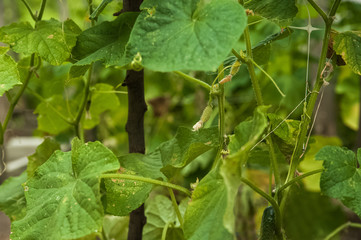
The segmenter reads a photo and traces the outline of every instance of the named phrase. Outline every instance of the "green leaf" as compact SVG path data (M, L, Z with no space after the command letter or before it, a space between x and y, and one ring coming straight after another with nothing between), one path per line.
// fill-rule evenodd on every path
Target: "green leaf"
M132 31L127 48L127 57L131 60L139 53L142 58L142 65L152 70L165 72L177 70L214 70L227 56L236 42L240 37L247 23L247 19L243 7L235 1L225 0L195 0L183 1L179 0L169 1L147 0L141 4L142 13L139 16Z
M298 11L295 0L246 0L244 3L244 7L253 10L255 13L260 15L283 26L289 24L296 15Z
M31 176L32 177L36 169L49 159L52 154L57 150L60 150L60 144L53 139L51 138L45 138L43 142L37 147L36 151L33 155L29 156L28 157L27 173L30 179Z
M157 240L162 239L162 233L167 224L169 224L165 240L180 240L184 239L183 232L181 228L180 229L180 224L173 206L170 199L162 195L156 195L154 198L149 200L146 205L145 214L147 218L147 222L143 230L143 240ZM179 205L179 209L182 216L184 215L189 199L183 199Z
M289 28L284 28L286 29L283 29L279 32L271 35L267 37L256 45L257 46L254 46L252 50L253 56L254 61L261 65L266 64L268 61L270 56L272 43L275 41L283 39L289 36L293 33L293 30Z
M350 66L353 71L357 74L361 75L361 32L356 32L346 31L348 32L338 33L340 34L335 34L334 39L334 43L333 47L337 54L342 55L342 57L346 63L346 64Z
M13 86L17 85L22 84L20 80L20 76L18 71L16 62L8 55L5 53L10 49L6 47L0 47L0 97L7 91L13 88Z
M342 146L342 141L337 137L312 136L313 141L309 143L308 151L305 154L304 159L300 163L298 169L305 173L315 170L322 169L323 161L316 161L315 158L316 153L323 147L327 145ZM303 184L305 189L312 192L320 192L320 183L321 173L312 175L302 179Z
M88 29L81 33L78 38L77 44L73 51L73 58L79 61L74 65L87 65L99 60L104 61L106 66L114 65L123 66L129 63L124 57L125 49L131 31L134 23L139 13L123 13L115 20L111 22L103 22L98 25Z
M132 211L144 203L152 189L154 184L138 181L122 179L105 179L105 185L107 190L106 197L106 211L114 215L123 216L127 215ZM119 157L119 161L121 166L121 173L138 175L155 179L161 179L166 180L166 178L160 171L163 165L162 164L159 150L146 155L135 153L129 154Z
M201 239L214 240L230 240L234 238L232 236L223 225L223 218L226 212L227 202L227 190L222 176L214 169L205 176L199 183L192 194L192 198L188 205L184 218L184 234L187 240L197 240Z
M76 45L76 37L81 31L77 25L71 20L67 20L62 23L54 19L39 21L34 29L28 22L13 23L11 25L0 28L0 41L9 44L15 52L27 55L34 53L40 54L39 56L53 65L60 65L70 56L71 50Z
M226 212L224 216L224 223L229 232L234 233L234 224L235 218L233 209L235 201L236 194L241 183L241 174L243 166L245 165L248 159L250 150L257 142L262 135L268 124L266 116L266 112L269 107L267 106L260 106L255 109L254 114L252 119L241 123L234 129L235 133L230 138L229 149L230 153L224 161L221 167L221 175L223 176L227 191L227 205Z
M50 98L46 99L46 101L40 103L37 107L34 112L38 114L37 120L38 122L38 129L45 132L56 135L65 130L71 127L71 125L61 118L58 113L59 113L68 118L71 119L71 112L75 113L76 106L74 102L68 102L60 95L55 95Z
M94 85L92 89L90 108L85 111L85 116L83 119L84 129L90 129L94 127L100 123L100 114L108 110L113 110L117 108L120 104L118 98L114 92L114 87L108 84L101 83Z
M153 184L148 183L140 181L121 179L104 179L106 190L106 209L107 213L114 215L121 216L126 216L132 211L136 209L144 203L152 189L153 188ZM122 169L121 173L131 175L138 175L137 173L124 169Z
M219 144L218 129L217 127L208 128L204 128L197 131L193 131L188 128L180 127L177 132L175 137L167 142L163 143L158 147L160 151L161 155L161 159L164 167L160 170L169 178L173 176L177 169L180 169L184 167L197 157L202 154L213 148L217 148Z
M23 172L20 176L16 177L10 177L6 180L0 185L0 210L4 212L10 219L11 221L18 220L24 217L26 213L26 203L23 186L21 186L27 179L27 173Z
M354 153L355 152L336 146L325 146L316 155L316 160L323 160L323 166L325 169L321 176L321 180L320 184L321 190L327 196L339 199L342 203L353 211L359 216L361 216L361 207L359 203L361 202L361 190L358 186L361 184L360 169L356 166L361 163L361 149L359 148L357 152L357 160Z
M75 139L72 143L72 152L66 152L57 151L42 165L36 170L33 177L23 184L27 203L27 214L22 220L13 221L11 239L70 239L79 238L101 230L103 218L103 210L100 198L100 175L105 172L118 170L119 166L118 160L113 153L99 142L91 142L84 144Z

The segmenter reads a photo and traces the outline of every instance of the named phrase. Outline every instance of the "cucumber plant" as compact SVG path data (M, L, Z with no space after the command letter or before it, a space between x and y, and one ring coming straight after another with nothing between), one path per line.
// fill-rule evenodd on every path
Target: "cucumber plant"
M357 130L349 116L354 114L347 105L360 101L341 94L355 89L350 83L361 73L361 30L344 16L343 3L361 9L358 3L335 0L326 3L327 12L314 0L301 1L291 0L208 0L170 1L144 0L137 11L128 11L139 1L87 1L86 23L82 16L63 21L53 18L54 3L41 0L39 11L32 11L34 1L21 0L23 7L29 18L0 27L0 95L7 98L10 106L0 126L0 145L6 144L5 135L16 106L23 95L27 96L37 116L38 127L34 134L44 137L44 141L29 158L27 170L21 176L9 178L0 187L0 209L12 219L10 239L125 239L129 228L128 239L298 239L331 239L347 227L361 228L360 224L347 222L340 207L331 202L329 198L336 198L357 215L361 216L358 169L361 154L340 147L340 139L311 135L322 99L327 86L337 81L336 92L342 97L341 116L343 124ZM171 88L173 96L149 101L155 117L145 116L145 137L150 143L144 143L143 117L146 107L144 96L158 96ZM127 108L128 112L129 153L125 153L124 130ZM320 54L311 51L311 39L321 40ZM177 112L177 107L188 105L192 114L187 116L185 107ZM317 72L313 75L309 70L312 63L317 63ZM60 143L69 147L68 151L60 150ZM173 137L171 124L178 127ZM162 133L157 125L168 126ZM142 216L145 202L146 225ZM202 95L201 101L193 96ZM169 111L170 120L164 117Z

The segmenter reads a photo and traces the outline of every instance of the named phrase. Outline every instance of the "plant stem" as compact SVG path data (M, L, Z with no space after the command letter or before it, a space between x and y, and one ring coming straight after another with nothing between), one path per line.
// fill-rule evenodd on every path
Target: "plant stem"
M242 177L241 178L240 180L247 185L264 198L271 204L275 211L276 221L276 234L278 238L278 239L282 239L281 222L281 213L278 205L276 201L269 195L260 189L258 187L248 180Z
M278 192L282 192L285 189L297 182L307 177L318 173L323 172L324 169L316 169L318 170L311 171L303 174L299 176L294 178L290 181L286 183L278 189Z
M211 86L205 82L202 81L196 78L190 76L182 72L178 71L174 71L173 73L177 74L182 77L186 80L190 81L191 82L199 85L207 89L207 90L211 90Z
M272 167L274 175L275 176L275 180L276 188L279 188L281 184L281 178L279 170L279 168L276 156L273 142L271 134L269 137L268 135L267 141L269 146L270 156L271 169ZM272 181L270 181L270 186L272 183Z
M37 20L35 21L39 21L41 20L45 9L46 1L47 0L42 0L38 16L37 15Z
M170 225L172 225L172 223L171 222L167 222L165 226L162 231L162 235L161 240L166 240L167 232Z
M37 17L34 15L33 11L30 6L26 0L21 0L24 4L32 18L35 22L37 21Z
M309 100L305 111L302 116L302 120L299 127L300 131L297 137L296 144L291 158L290 167L286 181L286 183L292 180L300 159L302 156L302 152L306 149L303 149L309 126L317 98L321 88L323 85L323 80L321 76L322 71L325 65L328 45L330 38L331 27L333 20L334 15L329 15L327 23L326 21L326 26L324 35L322 48L318 68L315 85L310 95L310 99ZM335 14L335 6L339 5L340 0L336 0L331 10L331 13Z
M224 86L223 84L219 84L219 92L217 95L218 104L219 122L219 127L218 125L219 131L219 146L218 151L216 155L215 161L213 163L212 169L216 167L217 167L220 162L221 156L222 151L226 148L224 139L225 131L225 113L224 104L225 100L224 93ZM221 64L218 69L219 74L218 75L219 79L224 79L223 64Z
M180 223L181 228L183 228L183 219L178 206L177 202L175 198L175 196L172 189L170 188L168 188L169 193L171 198L174 209L176 213L178 219Z
M182 192L189 196L191 196L191 192L187 189L178 185L162 181L135 175L123 174L103 174L99 177L102 178L109 178L126 179L131 180L140 181L148 183L162 186L177 190Z
M32 54L31 56L28 74L27 75L24 81L19 90L15 96L10 103L9 109L6 116L4 121L2 125L0 140L0 145L2 145L4 141L4 137L5 131L7 127L8 123L11 118L16 105L18 102L23 93L27 86L32 75L35 70L36 69L33 69L34 64L35 54Z
M86 79L84 89L84 93L79 109L73 124L75 128L76 134L80 139L84 140L82 136L83 136L82 129L80 125L80 123L83 113L85 109L86 103L87 103L90 91L90 83L92 75L93 64L91 64L89 69L88 71L88 75Z
M347 222L337 228L332 232L330 234L326 236L324 240L329 240L333 238L335 236L340 232L346 228L349 227L361 228L361 224L357 223Z
M313 8L317 11L324 21L326 23L328 20L328 18L325 12L312 0L308 0L308 1Z
M272 82L282 97L285 97L285 95L278 86L274 79L261 67L251 58L249 59L253 64L254 65L268 77Z

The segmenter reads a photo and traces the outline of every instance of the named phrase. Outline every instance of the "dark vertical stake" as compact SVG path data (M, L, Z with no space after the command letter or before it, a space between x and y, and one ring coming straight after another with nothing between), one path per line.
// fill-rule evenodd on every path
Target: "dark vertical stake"
M144 126L144 115L147 109L144 97L144 70L138 72L130 70L127 73L124 83L128 89L128 117L126 127L126 131L128 132L129 150L130 153L145 153ZM137 209L132 212L131 211L129 225L128 240L141 240L143 227L146 223L146 219L144 213L144 204ZM123 0L123 12L133 11L134 12L140 11L139 8L142 0Z

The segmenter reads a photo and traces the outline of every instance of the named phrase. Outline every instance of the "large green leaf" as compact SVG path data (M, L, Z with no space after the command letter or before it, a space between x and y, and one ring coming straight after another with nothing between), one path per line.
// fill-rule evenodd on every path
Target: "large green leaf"
M333 47L337 54L341 55L344 60L351 68L355 73L361 75L361 32L354 32L348 31L338 34L336 34L334 38L334 43Z
M316 155L316 160L323 160L324 171L321 175L321 179L320 186L323 193L328 196L339 199L346 206L355 212L359 216L361 216L361 190L359 187L361 183L361 172L357 165L361 163L361 149L358 149L357 156L357 160L354 153L355 152L336 146L326 146L319 151Z
M106 235L106 239L117 240L122 240L127 239L128 231L129 219L128 215L127 217L122 217L116 216L106 215L103 220L103 231L105 237Z
M176 170L184 167L193 160L200 155L213 148L218 147L219 144L218 129L217 127L207 128L201 129L197 131L193 131L188 128L180 127L177 132L176 136L172 139L160 145L159 148L161 155L161 159L164 167L160 170L169 178L174 174Z
M243 7L253 10L257 14L259 14L264 17L270 20L278 23L282 25L286 25L290 23L290 22L296 15L298 11L295 0L246 0Z
M179 0L169 1L145 0L141 6L142 11L137 20L132 31L127 48L127 57L133 59L139 53L142 58L142 65L145 67L155 71L194 70L214 70L227 56L241 35L247 23L247 19L243 7L235 1L229 0Z
M236 127L234 135L230 136L229 150L230 154L223 162L221 169L221 173L224 179L227 191L227 205L226 212L224 216L224 223L229 232L234 233L234 224L235 218L233 209L235 204L235 200L236 194L241 183L242 169L249 157L250 150L257 142L262 135L268 124L266 116L267 106L261 106L256 108L252 119L241 123Z
M33 177L23 184L27 203L27 213L25 217L18 221L13 221L11 239L72 239L82 237L98 231L101 229L103 218L103 210L100 198L100 175L105 172L118 170L119 166L119 162L113 153L99 142L90 142L83 145L78 139L74 139L72 143L72 152L66 152L57 151L42 165L38 167Z
M60 144L53 139L51 138L45 138L43 142L37 147L36 151L33 155L29 156L28 157L27 173L30 179L31 176L32 177L36 169L50 158L50 157L56 150L60 150Z
M100 114L108 110L113 110L119 107L119 100L115 93L111 91L114 91L114 87L108 84L100 83L93 86L92 89L90 108L85 111L84 118L82 119L85 129L90 129L94 127L99 124L100 120Z
M166 235L166 240L180 240L184 239L182 230L174 208L170 199L162 195L158 195L148 201L146 207L145 214L147 218L147 222L145 226L143 232L143 240L157 240L162 239L162 233L164 228L168 225L168 229ZM182 216L184 215L189 199L183 199L179 205L179 209Z
M42 102L38 105L34 112L38 114L37 120L38 122L38 129L45 132L56 135L65 130L71 127L71 125L61 118L58 113L62 114L63 116L68 118L69 122L72 118L72 113L75 114L76 107L75 103L66 101L61 95L55 95L49 98Z
M77 44L73 51L73 58L80 60L74 65L87 65L93 62L101 60L108 66L111 65L117 65L122 66L127 64L124 57L125 47L128 41L132 27L139 13L123 13L115 20L111 22L104 22L86 30L79 35Z
M203 178L193 192L191 200L187 207L184 219L184 234L187 240L193 240L205 239L210 240L230 240L234 238L232 236L223 225L223 217L226 211L227 203L227 190L222 176L219 174L217 169L214 169Z
M54 19L49 19L51 20L39 21L36 25L34 29L29 22L12 23L11 25L0 28L0 41L9 44L15 52L29 55L36 52L41 57L53 65L59 65L65 61L70 55L72 49L76 43L76 37L81 31L79 27L71 20L67 20L62 23Z
M23 172L20 176L16 177L10 177L0 185L0 210L4 212L11 220L11 221L18 220L24 217L26 213L26 203L23 186L21 186L27 179L27 173Z
M13 86L21 84L19 72L18 71L16 62L8 55L5 53L7 52L9 48L5 47L0 47L0 97L7 91L13 88Z

